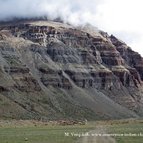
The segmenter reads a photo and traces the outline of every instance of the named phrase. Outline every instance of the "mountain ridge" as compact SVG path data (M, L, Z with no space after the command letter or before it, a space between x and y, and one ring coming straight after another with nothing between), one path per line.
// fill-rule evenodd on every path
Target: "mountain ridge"
M75 27L64 23L49 21L36 20L32 21L23 21L10 24L5 23L0 25L0 54L1 76L0 89L1 106L0 115L2 118L31 119L35 119L44 118L48 120L61 119L65 118L72 119L86 119L90 120L101 119L113 119L120 118L141 117L143 114L142 91L143 69L143 58L136 52L135 52L123 42L114 36L102 31L89 26L85 27Z

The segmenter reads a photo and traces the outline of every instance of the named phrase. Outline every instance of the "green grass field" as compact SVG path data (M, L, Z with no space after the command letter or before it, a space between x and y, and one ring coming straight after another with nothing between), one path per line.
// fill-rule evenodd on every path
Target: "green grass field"
M123 135L124 136L117 136L113 138L115 138L117 143L143 143L143 123L142 121L138 121L132 122L133 121L129 122L120 122L122 123L118 122L120 123L116 122L114 125L114 123L111 125L107 125L106 127L109 133L111 133Z
M76 125L74 126L54 126L30 127L17 127L3 128L5 127L0 128L0 143L71 143L75 142L78 138L79 137L65 136L65 132L69 132L69 133L73 132L77 133L82 132L87 132L93 128L90 126L80 126Z
M103 128L106 128L107 133L125 134L125 133L129 134L130 133L138 135L140 132L143 135L143 125L142 121L108 121L110 122L104 121L106 122L91 122L85 125L64 126L56 125L40 125L36 126L32 125L23 126L15 125L5 126L5 125L0 127L0 143L74 143L78 140L80 140L80 138L79 137L65 136L65 132L66 132L73 133L71 132L77 133L81 133L88 132L88 131L96 129L96 126L101 125L102 125ZM124 137L115 137L117 143L143 143L143 136L128 136L127 137L123 136Z

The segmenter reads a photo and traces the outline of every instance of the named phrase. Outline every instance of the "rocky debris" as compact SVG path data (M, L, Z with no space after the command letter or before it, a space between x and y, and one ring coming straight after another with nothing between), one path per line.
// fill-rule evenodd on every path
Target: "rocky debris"
M28 138L26 138L23 140L27 142L28 140Z
M81 120L77 121L79 120L60 120L55 123L58 125L63 125L61 126L72 125L85 125L86 123L86 121Z

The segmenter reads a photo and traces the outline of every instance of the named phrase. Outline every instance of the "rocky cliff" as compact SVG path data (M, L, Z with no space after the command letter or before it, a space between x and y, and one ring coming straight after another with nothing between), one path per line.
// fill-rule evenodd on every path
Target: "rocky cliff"
M18 22L0 23L0 107L0 116L3 118L17 118L28 119L32 118L39 119L43 118L47 120L68 118L87 119L91 120L98 119L126 118L131 117L138 117L143 115L143 94L142 90L143 70L143 58L136 52L135 52L123 42L115 37L88 25L81 27L74 27L70 25L51 21L20 21Z

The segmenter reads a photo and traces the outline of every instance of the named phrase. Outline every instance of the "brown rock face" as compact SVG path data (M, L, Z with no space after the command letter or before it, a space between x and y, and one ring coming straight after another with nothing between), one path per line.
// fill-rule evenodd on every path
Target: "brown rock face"
M132 67L130 68L129 68L131 73L135 79L136 80L137 80L140 84L142 79L143 80L142 74L143 72L143 57L142 59L141 55L134 51L123 42L119 40L115 37L112 34L110 37L111 42L112 40L113 45L115 45L117 50L119 51L121 56L122 56L124 60L126 65Z
M62 71L61 70L57 71L49 69L40 68L39 70L41 73L41 79L42 83L46 86L50 86L50 85L56 88L63 88L68 89L72 88L72 86L68 79L64 76Z
M0 85L0 94L7 95L7 98L13 101L24 109L21 112L22 119L27 112L31 112L31 117L29 115L28 118L33 118L34 117L38 118L42 116L48 118L60 118L62 117L67 118L75 115L80 118L95 118L96 116L100 118L109 118L132 117L143 114L142 107L142 96L141 91L143 76L143 58L137 53L132 50L123 42L112 35L110 37L107 33L94 29L89 31L89 27L77 28L62 23L39 21L23 21L25 22L12 23L14 24L7 23L0 26L0 57L1 75L1 79L6 82ZM19 95L24 95L19 99ZM119 114L115 115L118 110ZM71 114L68 113L72 110ZM101 104L100 101L104 101ZM52 115L56 113L58 115ZM37 95L33 97L34 94Z

